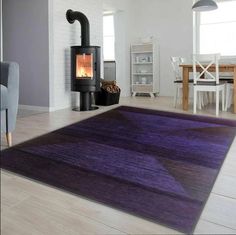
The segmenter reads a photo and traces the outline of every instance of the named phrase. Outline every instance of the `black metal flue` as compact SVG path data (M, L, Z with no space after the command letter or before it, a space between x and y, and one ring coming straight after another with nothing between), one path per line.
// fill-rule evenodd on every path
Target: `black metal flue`
M83 13L69 9L66 14L66 17L69 23L72 24L76 21L75 20L79 21L81 25L81 46L90 46L90 25L88 19Z

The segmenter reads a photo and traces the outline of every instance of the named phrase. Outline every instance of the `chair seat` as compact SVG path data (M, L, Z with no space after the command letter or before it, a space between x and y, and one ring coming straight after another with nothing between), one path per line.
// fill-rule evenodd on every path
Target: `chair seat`
M226 79L226 77L222 78L219 78L220 83L221 82L228 83L233 83L234 81L232 77L231 75L231 77L227 77Z
M227 83L232 84L234 83L234 80L232 79L230 80L228 80Z
M212 82L210 81L206 82L202 81L198 81L196 85L195 83L194 85L207 86L218 86L226 84L223 82L218 83L220 84L216 84L216 82Z
M175 80L174 83L183 83L183 80ZM189 79L189 83L193 83L193 79Z
M6 86L0 85L0 91L1 97L0 110L4 110L8 108L8 91Z

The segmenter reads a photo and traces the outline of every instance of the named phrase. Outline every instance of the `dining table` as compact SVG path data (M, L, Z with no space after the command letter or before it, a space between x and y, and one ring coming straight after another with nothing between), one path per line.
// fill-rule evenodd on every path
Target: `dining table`
M193 71L193 64L181 64L180 67L182 67L183 75L183 89L182 102L182 106L183 110L187 111L189 107L189 76ZM236 115L236 64L219 64L219 72L230 73L232 73L234 82L233 83L233 105L234 103L233 111ZM211 65L208 70L209 71L213 72L216 70L215 65ZM202 68L201 67L197 65L196 68L197 72L201 72L202 70Z

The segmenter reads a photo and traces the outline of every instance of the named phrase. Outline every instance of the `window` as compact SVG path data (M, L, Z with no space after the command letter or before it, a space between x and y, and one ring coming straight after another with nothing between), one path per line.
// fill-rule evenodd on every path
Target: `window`
M105 15L103 18L103 48L104 60L106 61L115 60L115 41L114 24L114 16L112 15Z
M200 53L204 54L211 53L221 53L222 56L236 56L236 0L227 0L225 1L220 1L216 4L218 4L218 9L214 11L200 13L199 22L199 43L198 48Z

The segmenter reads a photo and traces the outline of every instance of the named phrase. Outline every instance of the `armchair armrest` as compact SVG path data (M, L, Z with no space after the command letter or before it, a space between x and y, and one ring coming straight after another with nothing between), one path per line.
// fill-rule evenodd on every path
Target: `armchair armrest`
M8 106L8 132L12 132L15 128L17 112L18 108L19 94L19 66L17 63L13 62L1 62L1 74L0 83L6 87L7 87L7 91L8 97L7 96ZM6 132L6 127L5 122L2 121L5 119L3 114L1 111L1 131Z

